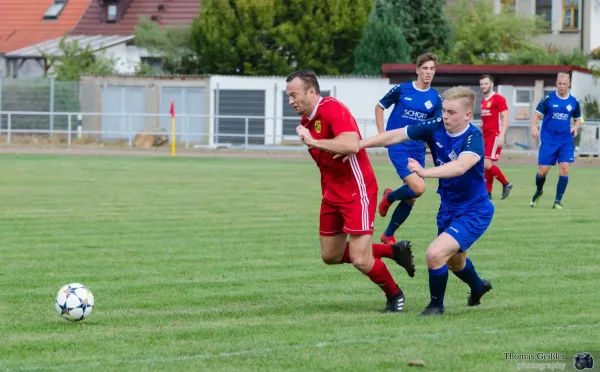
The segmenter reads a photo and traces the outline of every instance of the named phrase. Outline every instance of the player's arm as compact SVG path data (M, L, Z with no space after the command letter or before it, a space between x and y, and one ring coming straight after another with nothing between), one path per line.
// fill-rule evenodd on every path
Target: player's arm
M479 155L468 152L462 152L457 159L443 165L430 168L422 168L422 171L417 173L424 178L449 178L461 176L474 166L481 158Z
M546 112L548 107L549 96L547 95L539 102L534 112L531 120L531 124L532 136L535 138L539 137L539 132L537 124L538 119L542 119Z
M573 115L574 125L571 131L575 137L577 134L580 128L582 116L581 114L581 110L579 102L577 102L575 109L573 112Z
M430 120L424 121L416 125L412 125L402 128L396 129L381 133L375 136L360 141L359 144L360 149L378 147L383 147L415 139L427 141L435 128L437 128L441 122L441 119L432 119Z
M500 147L503 147L507 130L509 125L508 116L508 107L505 98L501 96L500 104L499 102L498 107L500 114L500 131L499 138L498 142Z
M345 155L354 154L359 151L359 137L357 132L352 131L341 133L332 139L327 139L315 140L313 139L311 143L306 143L310 146L324 151Z
M422 168L419 163L413 160L409 160L409 169L416 172L420 176L424 178L449 178L461 176L465 173L481 160L484 154L484 142L481 132L476 132L467 137L457 159L445 164L431 168Z
M400 85L396 85L379 101L375 107L375 117L378 133L381 133L385 131L384 120L384 110L389 108L393 104L397 102L400 96Z
M439 94L438 96L435 109L430 116L431 118L435 118L442 117L443 107L443 100L441 96Z

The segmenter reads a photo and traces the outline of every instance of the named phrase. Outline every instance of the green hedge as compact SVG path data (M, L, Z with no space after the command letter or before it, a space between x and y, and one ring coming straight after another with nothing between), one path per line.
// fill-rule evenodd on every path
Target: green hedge
M0 82L1 86L1 95L0 99L2 111L22 111L47 112L51 111L51 87L52 81L48 79L28 79L8 80L4 79ZM79 83L75 81L54 81L54 112L80 112L79 91ZM11 122L12 129L30 129L48 130L50 126L50 115L12 115ZM68 117L54 115L54 130L66 130L68 126ZM4 114L1 119L2 131L7 129L7 118ZM72 118L74 124L77 118Z

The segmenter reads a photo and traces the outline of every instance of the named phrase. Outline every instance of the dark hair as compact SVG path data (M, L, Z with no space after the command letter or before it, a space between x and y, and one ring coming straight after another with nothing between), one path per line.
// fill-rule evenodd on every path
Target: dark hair
M431 61L434 61L432 62L437 63L437 57L435 54L431 53L426 53L419 55L416 60L416 63L417 67L421 67L424 63Z
M490 82L494 83L494 79L491 75L487 74L482 74L484 75L481 75L479 79L480 81L486 78L487 78L491 81Z
M287 77L286 82L291 82L293 79L298 78L303 81L305 90L307 92L310 88L314 88L317 94L320 94L320 89L316 74L312 71L304 70L300 70L294 72Z

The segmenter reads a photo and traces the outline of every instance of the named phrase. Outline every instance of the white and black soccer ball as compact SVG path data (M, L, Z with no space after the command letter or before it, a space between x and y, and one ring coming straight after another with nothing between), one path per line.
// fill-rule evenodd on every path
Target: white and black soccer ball
M62 287L57 294L55 302L55 308L58 314L65 319L74 322L83 320L90 316L93 310L94 304L94 297L91 291L85 286L79 283L72 283Z

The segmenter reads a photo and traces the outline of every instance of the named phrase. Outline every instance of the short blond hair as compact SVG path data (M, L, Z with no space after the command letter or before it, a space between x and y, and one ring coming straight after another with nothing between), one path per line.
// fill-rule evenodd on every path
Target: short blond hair
M448 101L457 100L461 100L469 110L473 111L475 105L476 95L474 91L470 88L465 86L458 86L449 89L445 91L442 95L443 100L450 100Z
M570 75L567 73L563 72L559 72L557 75L557 80L561 78L562 77L567 78L570 82Z

